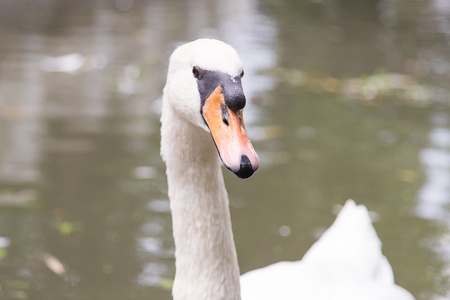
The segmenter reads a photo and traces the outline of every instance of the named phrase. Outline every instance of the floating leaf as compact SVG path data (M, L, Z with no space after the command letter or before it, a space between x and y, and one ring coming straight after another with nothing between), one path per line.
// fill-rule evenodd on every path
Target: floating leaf
M171 290L173 285L173 279L169 278L162 278L157 282L157 286L165 290Z
M65 274L66 272L66 270L64 266L59 259L54 256L54 255L47 253L42 253L40 257L45 264L50 270L56 274L61 276Z
M67 222L62 222L58 227L60 233L65 235L69 235L73 233L75 231L75 227L73 223Z
M57 220L55 224L55 226L59 233L62 237L67 237L75 233L80 231L82 226L79 222L73 222Z
M8 253L7 249L5 248L0 248L0 260L4 259L7 255Z

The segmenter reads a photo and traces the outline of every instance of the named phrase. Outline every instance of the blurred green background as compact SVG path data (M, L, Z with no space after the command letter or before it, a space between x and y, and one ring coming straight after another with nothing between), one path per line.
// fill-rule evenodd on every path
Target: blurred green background
M245 65L244 89L249 100L245 112L246 125L261 160L261 168L250 180L242 181L225 171L241 273L277 261L299 259L336 217L332 212L350 197L377 213L376 229L383 243L383 250L393 267L397 283L412 292L418 300L450 298L449 270L450 253L450 2L446 0L311 0L243 0L221 1L193 0L1 0L0 5L0 299L171 299L170 287L174 272L174 251L164 166L159 156L159 129L160 97L165 80L168 57L176 46L199 37L215 37L230 43L238 50Z

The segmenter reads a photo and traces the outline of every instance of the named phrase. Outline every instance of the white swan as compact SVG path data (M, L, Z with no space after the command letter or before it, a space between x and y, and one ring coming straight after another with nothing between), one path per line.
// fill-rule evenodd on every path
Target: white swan
M242 283L242 299L278 299L282 300L297 299L382 299L408 300L413 298L409 293L394 284L391 267L381 253L380 243L367 217L367 211L349 202L334 224L305 256L301 262L284 262L245 274L240 284L239 270L231 226L228 199L220 166L220 161L240 178L249 178L259 167L258 158L247 136L243 120L242 110L246 103L241 84L243 69L242 63L236 51L230 46L217 40L200 39L176 48L170 59L167 80L164 90L161 123L161 154L166 164L175 245L176 273L172 292L174 300L241 300L240 287ZM336 298L335 295L345 295L345 298Z

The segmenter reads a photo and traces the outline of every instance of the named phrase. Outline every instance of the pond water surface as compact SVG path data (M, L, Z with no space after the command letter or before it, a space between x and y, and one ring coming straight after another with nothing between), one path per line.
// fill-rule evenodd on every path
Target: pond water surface
M261 169L249 180L243 181L224 170L231 203L232 222L242 273L277 261L299 259L335 218L334 213L349 197L366 206L377 215L375 227L383 244L383 251L393 267L397 283L412 292L417 299L448 299L450 292L449 276L450 254L450 4L447 0L417 1L388 0L370 1L268 1L94 0L72 1L46 0L0 1L0 299L171 299L170 288L174 273L174 250L164 165L159 156L160 96L165 80L168 56L178 44L201 37L216 37L234 45L245 64L244 89L249 100L245 112L249 134L261 159Z

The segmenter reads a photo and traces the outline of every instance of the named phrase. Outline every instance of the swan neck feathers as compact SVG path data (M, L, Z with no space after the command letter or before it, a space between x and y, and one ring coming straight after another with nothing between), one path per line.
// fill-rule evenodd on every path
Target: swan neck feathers
M174 300L240 300L239 270L236 251L232 232L228 198L221 169L221 165L216 148L200 114L200 98L195 80L192 74L192 65L198 63L195 52L204 51L205 65L213 69L213 58L210 57L208 45L217 45L218 41L201 41L194 45L190 43L175 50L170 61L167 83L164 89L161 122L161 155L166 164L166 169L175 243L176 271L172 293ZM222 52L229 52L228 47L220 48ZM218 68L226 67L219 64Z

